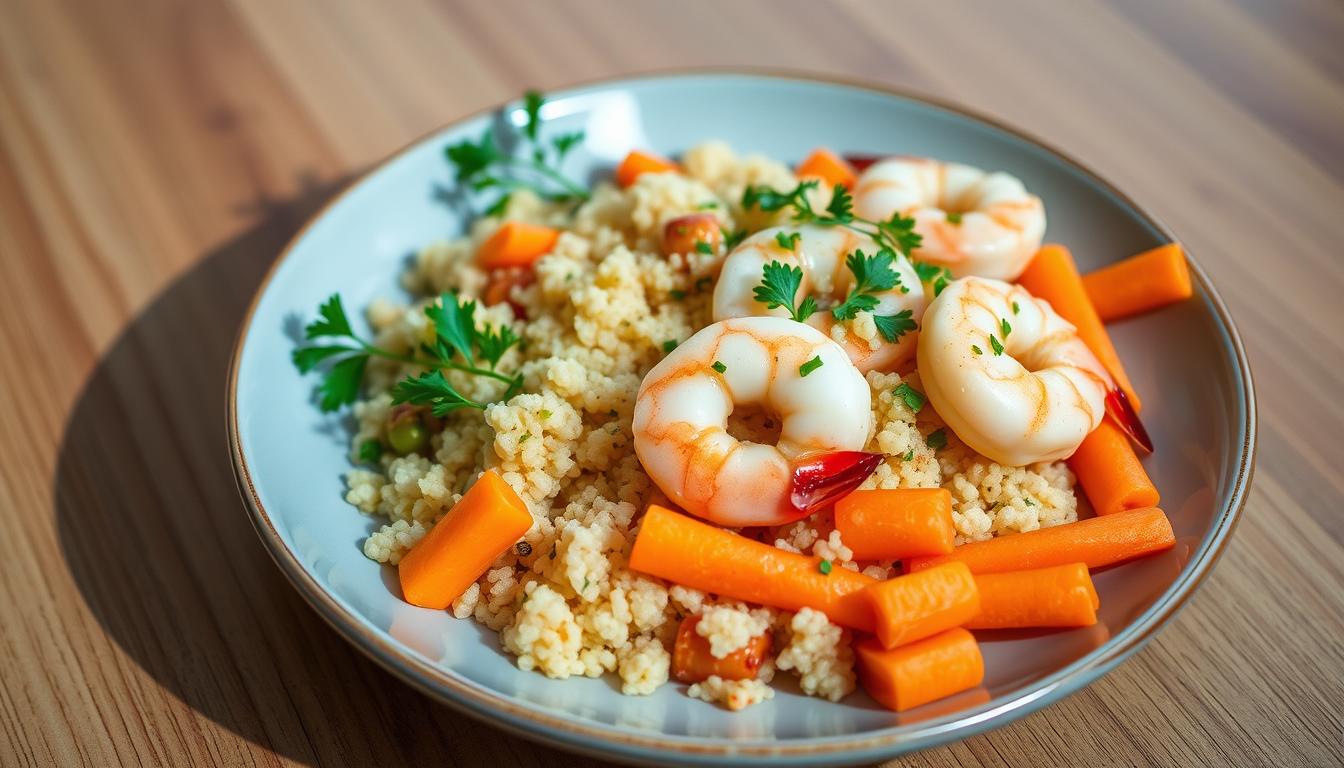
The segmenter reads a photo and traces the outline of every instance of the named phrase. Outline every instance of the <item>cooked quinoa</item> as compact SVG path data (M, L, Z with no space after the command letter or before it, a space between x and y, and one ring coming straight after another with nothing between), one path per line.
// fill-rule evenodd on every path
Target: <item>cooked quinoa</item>
M699 254L664 256L659 250L663 224L686 214L712 212L725 228L759 229L774 223L766 213L743 211L739 202L748 183L789 189L797 182L786 165L760 156L739 156L723 143L705 143L684 153L681 174L646 174L624 190L602 182L575 214L525 193L513 194L504 218L565 227L553 250L535 265L535 283L512 287L508 301L475 310L477 323L510 324L524 341L507 352L500 366L523 373L522 393L481 410L464 409L446 415L423 453L381 455L374 467L349 471L347 501L385 523L363 543L366 556L394 566L458 500L484 469L495 469L528 505L532 528L450 607L454 616L496 629L520 668L558 678L615 674L625 694L647 695L668 681L672 642L682 617L700 615L697 630L720 658L744 646L755 634L773 632L775 656L755 681L725 681L715 676L690 687L689 694L736 710L770 698L774 669L795 675L804 693L836 701L856 686L849 633L811 608L792 613L733 602L631 572L626 566L642 511L651 503L670 503L644 472L632 446L631 417L642 378L666 350L710 323L710 267ZM1077 520L1074 478L1062 462L1014 468L996 464L962 445L928 405L916 413L893 391L904 381L918 388L918 373L868 373L876 429L867 448L885 457L863 488L946 487L952 494L958 543ZM466 237L425 247L404 278L413 294L481 296L489 278L475 263L475 251L499 225L500 218L481 218ZM896 574L892 562L855 562L827 512L768 532L762 540L879 578ZM367 440L385 440L393 384L413 369L375 358L365 374L366 397L356 404L352 459ZM428 299L409 306L378 300L366 311L379 347L407 351L434 338L423 311ZM460 392L483 403L499 399L503 383L448 370L444 373ZM831 333L879 342L871 314L863 311ZM935 451L929 436L941 430L947 445Z

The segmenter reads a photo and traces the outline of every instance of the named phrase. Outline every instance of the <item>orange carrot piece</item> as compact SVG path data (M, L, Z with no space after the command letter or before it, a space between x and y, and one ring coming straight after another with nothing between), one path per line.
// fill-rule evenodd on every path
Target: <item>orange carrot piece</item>
M712 654L710 642L695 631L700 620L700 616L687 616L681 623L674 645L672 665L672 675L678 682L689 683L701 682L714 674L724 680L739 680L754 679L770 651L771 637L769 632L752 637L745 646L720 659Z
M517 286L526 286L535 281L535 273L532 269L514 267L492 271L486 288L482 296L482 302L487 306L492 306L510 300L511 289Z
M448 513L399 561L398 572L404 599L411 604L426 608L443 609L468 589L488 568L496 558L516 542L532 526L532 518L525 503L495 470L487 470Z
M931 636L964 624L980 612L980 602L975 580L967 566L960 562L949 562L942 565L877 583L864 591L873 605L876 619L876 635L884 647L890 649Z
M640 525L628 564L631 569L689 587L736 599L792 611L807 607L824 612L833 622L851 628L872 632L874 621L872 608L861 591L877 580L835 565L823 574L821 559L790 552L730 532L656 505L650 505Z
M1139 460L1126 433L1108 419L1103 419L1099 426L1085 438L1067 463L1076 476L1095 512L1102 517L1126 510L1157 506L1161 497Z
M664 227L662 248L664 255L700 253L702 255L713 255L718 253L723 240L722 228L717 217L711 213L699 213L679 217L669 220Z
M1092 306L1070 253L1063 245L1047 244L1040 248L1018 281L1033 296L1047 301L1059 315L1077 327L1079 336L1109 372L1126 395L1136 412L1141 409L1141 403L1122 365L1119 357L1096 311Z
M979 647L971 633L961 628L954 628L928 638L890 650L885 649L875 638L866 638L854 645L860 684L868 694L889 709L903 711L976 687L984 680L984 663Z
M828 149L822 147L814 150L795 170L795 175L800 178L818 178L828 189L840 184L848 189L852 188L857 178L856 170L845 160Z
M560 234L559 230L548 227L516 221L509 221L500 226L479 248L477 255L478 265L486 269L530 266L538 259L552 250Z
M1082 279L1088 296L1102 321L1107 322L1154 310L1191 297L1193 290L1188 265L1180 243L1168 243L1086 274Z
M901 559L909 556L945 554L953 550L955 533L950 492L944 488L922 489L889 489L855 490L837 502L834 509L835 525L844 543L853 551L856 560Z
M965 562L973 574L994 573L1041 568L1080 562L1094 569L1167 549L1174 545L1175 539L1169 520L1160 508L1147 508L1126 511L1023 533L1003 535L988 540L963 544L947 555L910 559L907 570L915 572L951 561Z
M635 183L638 177L646 173L676 172L680 170L677 164L665 158L638 150L631 150L615 170L615 180L619 187L625 188Z
M1047 568L977 575L973 578L980 594L980 612L964 625L968 629L1027 628L1036 627L1075 627L1090 626L1096 623L1096 611L1100 603L1086 565L1081 562Z

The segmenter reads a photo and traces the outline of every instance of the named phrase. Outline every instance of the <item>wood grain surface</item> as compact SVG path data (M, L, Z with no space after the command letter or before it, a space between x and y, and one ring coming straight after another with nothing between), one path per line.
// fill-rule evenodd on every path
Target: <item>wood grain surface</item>
M370 163L434 126L537 87L662 68L711 65L781 66L914 88L979 108L1045 138L1102 172L1174 228L1212 274L1244 332L1261 398L1259 464L1246 514L1224 559L1188 607L1142 652L1084 692L995 732L905 758L906 765L1337 765L1344 761L1344 396L1344 5L1332 0L1024 3L728 2L487 2L263 0L0 0L0 609L0 765L568 765L579 759L510 737L433 703L368 662L317 619L266 556L238 502L224 442L223 395L228 352L241 314L266 267L309 212Z

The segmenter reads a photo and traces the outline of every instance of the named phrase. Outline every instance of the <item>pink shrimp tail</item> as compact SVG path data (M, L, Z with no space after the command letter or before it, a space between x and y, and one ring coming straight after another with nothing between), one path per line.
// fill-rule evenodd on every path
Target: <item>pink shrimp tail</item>
M838 500L859 486L876 468L882 459L882 454L854 451L836 451L823 453L814 453L801 457L794 465L790 499L800 518Z
M1124 391L1118 388L1110 389L1105 398L1105 406L1107 415L1139 446L1147 453L1153 453L1153 444L1150 437Z

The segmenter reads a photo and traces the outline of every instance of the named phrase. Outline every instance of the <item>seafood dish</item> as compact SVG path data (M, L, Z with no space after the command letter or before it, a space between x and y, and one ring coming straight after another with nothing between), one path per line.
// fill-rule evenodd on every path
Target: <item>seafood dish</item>
M736 711L770 699L783 679L806 695L837 702L861 689L879 705L901 712L981 686L985 671L980 646L988 629L1066 630L1094 625L1102 601L1091 572L1169 549L1176 539L1143 464L1154 448L1139 416L1142 404L1106 331L1106 323L1190 298L1191 279L1180 244L1168 244L1091 273L1080 274L1066 245L1046 242L1047 204L1013 174L935 158L870 156L819 148L794 165L708 140L669 157L636 147L605 177L588 186L562 171L584 136L548 130L540 94L526 95L518 135L503 143L492 133L444 148L455 182L483 202L463 237L424 245L401 277L410 300L375 299L354 319L338 294L319 306L292 358L300 371L314 375L317 408L348 412L354 425L344 499L378 523L362 545L365 556L394 570L401 600L489 627L519 668L555 678L610 676L628 696L678 684L690 696Z

